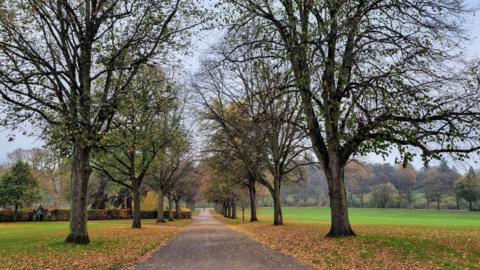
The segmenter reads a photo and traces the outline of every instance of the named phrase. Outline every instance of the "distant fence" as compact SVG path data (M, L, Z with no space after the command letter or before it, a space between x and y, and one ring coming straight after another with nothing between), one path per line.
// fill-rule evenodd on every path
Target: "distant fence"
M16 221L20 222L41 220L44 221L69 221L70 209L46 209L46 213L41 216L36 216L36 209L24 209L18 210L16 216L13 209L6 209L4 210L0 210L0 222L12 222ZM132 211L129 209L90 209L88 212L88 220L104 220L127 219L132 219ZM186 208L181 208L180 215L178 217L175 211L173 211L174 217L176 219L191 219L191 210ZM153 219L157 218L157 211L141 211L141 217L144 219ZM164 217L168 218L168 211L164 211Z

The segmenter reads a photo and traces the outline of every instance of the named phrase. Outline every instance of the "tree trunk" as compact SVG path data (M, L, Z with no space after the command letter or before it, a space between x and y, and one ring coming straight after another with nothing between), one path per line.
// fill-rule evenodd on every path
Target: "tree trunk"
M175 200L175 213L176 219L180 219L180 206L179 202L180 204L179 200Z
M456 210L459 210L460 208L460 199L458 194L456 194Z
M171 194L169 194L168 197L168 204L169 208L168 217L170 221L174 221L173 208L173 202Z
M226 207L227 211L227 215L226 216L227 218L231 218L231 207L230 202L228 202Z
M331 217L331 227L329 232L327 235L328 237L347 236L354 236L355 234L351 228L348 215L348 203L346 191L344 183L344 166L331 162L330 167L326 172L326 176L328 184L329 194L330 199Z
M246 221L245 220L245 208L242 208L242 222Z
M17 204L14 205L14 210L13 221L16 222L18 218L17 213L18 215L18 211L19 205Z
M231 205L232 211L232 217L230 218L235 219L237 218L236 206L236 203L234 202L233 201Z
M283 225L283 218L281 202L281 198L280 181L279 179L275 179L274 182L274 189L272 194L274 207L274 225Z
M126 198L126 205L127 209L132 210L133 206L132 208L132 199L130 196Z
M438 197L437 200L437 209L439 212L440 208L440 197Z
M91 169L89 166L90 148L80 146L77 142L74 148L71 179L71 204L69 234L65 240L67 243L80 244L89 244L89 239L87 229L87 190L89 178L91 173Z
M140 195L140 191L139 187L135 184L134 183L132 192L133 194L133 202L134 200L133 209L133 214L132 212L133 219L132 224L132 228L141 228L141 216Z
M364 208L364 197L363 193L360 193L360 198L361 208Z
M165 223L164 212L164 208L163 203L164 205L164 199L162 187L157 190L157 197L158 195L157 202L157 223Z
M250 218L250 222L254 222L258 221L257 215L256 196L255 182L254 181L250 181L249 186L250 204L250 211L251 209Z
M221 215L222 214L225 218L226 216L226 203L222 203Z
M473 205L472 200L469 200L469 211L473 211Z

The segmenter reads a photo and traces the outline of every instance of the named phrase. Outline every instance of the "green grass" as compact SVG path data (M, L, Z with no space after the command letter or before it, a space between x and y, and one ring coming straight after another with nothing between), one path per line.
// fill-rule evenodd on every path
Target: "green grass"
M103 269L119 268L134 262L140 257L151 251L170 238L191 220L181 220L155 226L155 220L151 219L142 221L143 229L131 229L132 220L89 221L88 228L91 243L87 245L76 245L66 244L64 241L68 232L68 222L34 222L0 223L0 269L43 269L47 268L56 269Z
M256 239L267 245L296 257L308 264L314 264L323 269L387 269L385 265L392 269L404 270L417 269L480 269L480 212L423 210L415 209L381 209L355 208L349 209L349 215L354 230L359 236L333 239L323 237L328 233L330 226L330 210L326 208L283 208L285 226L272 227L273 213L273 208L258 208L259 223L248 223L249 213L246 214L246 222L242 224L241 219L221 219L242 231L246 231Z
M455 227L480 227L480 212L452 211L423 210L415 209L387 209L365 208L351 208L349 211L350 220L352 224L373 225L407 225L430 226ZM330 223L330 208L291 208L283 208L284 222L311 222ZM270 220L273 215L273 208L259 208L258 211L259 218ZM245 214L248 218L249 213Z

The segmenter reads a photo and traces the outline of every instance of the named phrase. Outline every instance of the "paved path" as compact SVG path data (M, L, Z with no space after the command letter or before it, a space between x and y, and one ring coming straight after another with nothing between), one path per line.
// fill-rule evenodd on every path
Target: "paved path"
M295 270L311 269L293 258L283 255L264 246L235 231L228 228L223 224L214 218L209 211L201 211L200 215L193 218L194 222L188 226L187 230L173 238L169 243L155 252L152 257L137 266L138 270L155 269L184 270L190 269L195 270L230 270L245 269L254 270L258 269Z

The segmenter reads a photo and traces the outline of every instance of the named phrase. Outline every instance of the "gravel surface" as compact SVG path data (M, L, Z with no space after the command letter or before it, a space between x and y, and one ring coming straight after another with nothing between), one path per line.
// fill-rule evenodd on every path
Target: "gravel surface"
M289 270L298 269L311 269L293 258L276 252L245 236L228 228L222 223L213 217L210 211L201 211L199 215L193 218L194 222L183 232L172 239L169 243L158 250L150 258L135 267L140 270L153 269L186 270L188 269L197 270L228 270L247 269L251 270L262 269Z

